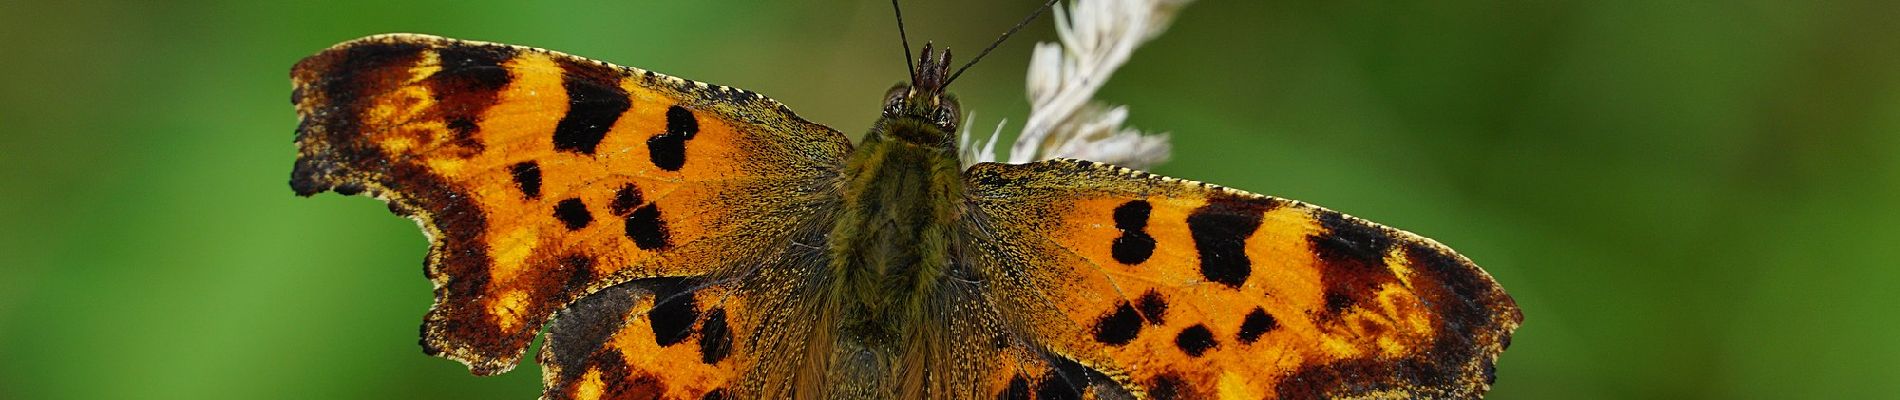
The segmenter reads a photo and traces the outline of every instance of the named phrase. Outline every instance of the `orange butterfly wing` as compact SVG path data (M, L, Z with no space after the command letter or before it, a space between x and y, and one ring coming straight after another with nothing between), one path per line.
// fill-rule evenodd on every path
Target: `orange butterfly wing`
M583 296L629 281L638 282L617 294L653 293L662 283L643 278L686 277L710 283L771 258L837 196L822 192L851 145L840 133L801 119L776 102L756 94L593 61L539 49L402 34L370 37L340 44L300 62L292 69L294 103L301 118L296 141L300 151L290 184L302 196L331 190L345 195L363 193L388 201L392 211L417 219L431 241L425 271L436 287L436 299L422 326L426 351L468 364L475 374L492 374L510 370L550 316ZM699 333L700 319L682 321Z
M543 365L544 399L658 398L671 399L697 399L729 393L740 372L756 358L737 349L753 329L742 299L723 287L699 287L700 282L684 279L649 279L611 287L583 299L557 314L538 360Z
M1522 318L1513 301L1482 269L1434 241L1311 205L1083 161L1057 160L1022 165L978 164L967 173L971 188L970 261L990 290L987 296L1021 334L1048 352L1048 364L1069 366L1010 378L1045 397L1130 395L1164 398L1476 397L1489 387L1493 362Z
M696 399L787 398L796 388L795 378L808 359L812 335L822 332L825 324L813 320L811 308L823 281L811 278L824 266L822 248L809 244L822 242L822 232L801 231L789 244L763 256L750 259L756 266L742 276L641 279L608 288L578 301L556 314L538 360L543 365L544 399Z

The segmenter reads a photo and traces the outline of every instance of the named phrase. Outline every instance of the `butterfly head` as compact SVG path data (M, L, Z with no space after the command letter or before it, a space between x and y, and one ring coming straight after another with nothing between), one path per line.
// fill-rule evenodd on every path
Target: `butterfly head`
M951 54L947 48L938 53L927 43L923 48L923 53L913 71L911 82L895 85L886 94L883 111L884 119L909 129L892 129L888 132L898 138L922 144L934 144L953 143L959 122L960 106L955 97L945 91L945 86L949 83Z

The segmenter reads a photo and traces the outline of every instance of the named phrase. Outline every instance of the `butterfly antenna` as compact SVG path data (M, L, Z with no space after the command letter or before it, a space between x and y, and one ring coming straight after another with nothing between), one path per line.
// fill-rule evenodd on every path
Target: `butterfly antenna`
M981 52L970 61L958 69L944 84L946 87L966 70L975 64L1006 40L1008 38L1034 20L1060 0L1049 0L1042 6L1037 8L1034 12L1007 31Z
M892 0L893 9L895 13L898 28L900 35L900 40L905 52L905 59L912 83L916 81L916 69L913 59L910 46L908 44L904 26L904 22L898 0Z

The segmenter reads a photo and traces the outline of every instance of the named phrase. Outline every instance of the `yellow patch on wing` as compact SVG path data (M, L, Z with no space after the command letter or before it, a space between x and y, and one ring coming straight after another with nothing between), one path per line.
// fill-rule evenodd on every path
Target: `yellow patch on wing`
M604 393L603 389L604 385L601 372L598 368L589 368L583 375L574 393L573 398L578 399L592 400L602 398Z
M507 292L493 298L489 308L489 314L495 317L497 325L503 329L513 329L519 327L522 322L522 313L528 300L528 294L523 291L516 290Z
M499 235L489 246L489 250L494 256L496 268L490 270L490 278L499 281L507 281L512 279L520 273L536 246L539 238L538 226L532 225L524 225Z
M1236 400L1249 399L1259 399L1267 396L1255 385L1249 384L1251 377L1230 371L1223 371L1220 375L1218 386L1219 398Z

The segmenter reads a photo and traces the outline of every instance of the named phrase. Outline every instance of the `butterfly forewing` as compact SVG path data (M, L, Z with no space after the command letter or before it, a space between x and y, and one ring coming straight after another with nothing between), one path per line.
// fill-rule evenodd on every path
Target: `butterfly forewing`
M1022 165L980 164L969 170L973 262L991 288L989 294L1030 339L1131 392L1158 398L1474 397L1489 387L1491 365L1521 318L1514 304L1487 274L1465 259L1431 240L1310 205L1083 161L1055 160Z
M417 35L382 35L343 43L303 60L293 70L293 101L301 118L297 138L299 156L291 183L298 193L365 193L389 201L392 210L420 221L431 240L426 272L436 286L436 300L424 323L424 346L432 353L467 363L478 374L509 370L550 315L580 297L618 283L648 277L687 277L711 281L770 260L797 230L809 224L835 195L821 192L850 144L841 134L799 118L775 102L750 92L700 83L536 49Z

